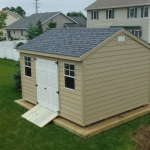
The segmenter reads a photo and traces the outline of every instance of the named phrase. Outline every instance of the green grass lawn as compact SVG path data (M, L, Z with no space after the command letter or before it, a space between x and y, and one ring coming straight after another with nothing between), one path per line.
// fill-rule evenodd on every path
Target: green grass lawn
M150 114L144 116L122 125L97 135L85 140L69 132L64 129L53 124L49 124L43 128L40 128L20 117L27 111L27 110L16 104L14 100L21 98L21 93L16 91L11 76L14 72L16 68L13 66L15 62L10 60L6 60L0 59L0 150L130 150L139 149L137 144L132 140L132 135L140 128L150 123Z

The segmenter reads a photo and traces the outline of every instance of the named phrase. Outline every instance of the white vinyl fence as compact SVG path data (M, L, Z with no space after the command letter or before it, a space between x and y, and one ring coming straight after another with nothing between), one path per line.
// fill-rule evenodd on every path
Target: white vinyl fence
M0 58L5 58L15 60L17 60L15 61L19 60L19 56L20 58L19 53L20 52L17 52L15 48L18 43L21 42L25 43L28 41L24 40L19 40L15 41L1 41L0 44Z

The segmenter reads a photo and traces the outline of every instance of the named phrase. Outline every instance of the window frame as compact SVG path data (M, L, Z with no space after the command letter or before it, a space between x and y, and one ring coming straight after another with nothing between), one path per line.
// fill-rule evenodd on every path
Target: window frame
M136 37L140 37L140 30L135 30L134 29L134 34ZM135 31L136 33L138 31L138 36L135 35Z
M76 91L76 85L75 87L76 83L75 71L75 64L66 62L64 62L63 64L64 70L63 68L64 72L64 88L68 90L75 91ZM74 76L75 77L68 75L65 74L65 69L66 71L65 66L66 64L71 65L73 65L74 66ZM69 88L65 86L65 77L69 77L74 79L74 89ZM73 70L70 70L70 67L69 70L70 71L72 71L73 71ZM67 70L68 70L68 69L67 68Z
M150 7L146 6L144 7L143 8L143 18L147 18L149 15L149 8ZM148 8L148 16L145 17L145 9Z
M129 8L129 18L135 18L135 8ZM133 17L131 17L131 9L134 9L134 13Z
M114 19L113 18L113 9L108 9L108 19ZM109 16L111 10L111 18Z
M25 62L25 57L30 57L30 64L31 62L31 56L29 56L25 55L24 58L24 71L25 77L30 78L32 78L32 63L31 66L26 66L25 64L26 60ZM27 76L25 71L25 67L31 68L31 76Z
M93 20L97 20L98 20L98 16L97 13L98 15L98 10L93 10L92 16L93 14ZM94 13L96 13L96 19L94 17Z

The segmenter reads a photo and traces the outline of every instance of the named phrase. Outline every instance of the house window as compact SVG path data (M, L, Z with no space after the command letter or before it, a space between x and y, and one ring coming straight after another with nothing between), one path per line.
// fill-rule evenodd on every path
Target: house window
M21 36L23 36L23 31L21 31Z
M143 17L148 17L148 7L144 7L143 13Z
M129 11L130 18L135 18L135 8L130 8Z
M132 30L132 34L133 34L138 37L142 37L142 30Z
M15 31L14 29L14 33L15 35Z
M25 56L24 56L25 70L25 75L29 77L31 77L31 57Z
M91 16L92 14L92 19L98 19L98 12L99 11L96 10L92 11L92 12Z
M64 66L64 73L65 87L70 89L75 90L75 66L72 64L65 63Z
M108 10L108 18L111 19L113 18L113 10Z

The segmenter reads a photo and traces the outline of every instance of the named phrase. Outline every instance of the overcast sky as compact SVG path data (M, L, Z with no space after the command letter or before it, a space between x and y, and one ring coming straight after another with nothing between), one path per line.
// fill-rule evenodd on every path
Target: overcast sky
M39 3L42 3L38 6L40 6L39 11L40 12L44 13L45 12L51 12L60 11L66 14L67 12L74 11L79 11L81 10L86 16L86 12L84 11L84 7L85 8L95 1L96 0L39 0ZM4 0L0 0L0 10L5 7L15 7L20 6L26 11L26 15L28 16L34 13L35 13L35 8L33 2L34 4L35 0Z

